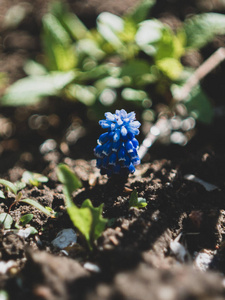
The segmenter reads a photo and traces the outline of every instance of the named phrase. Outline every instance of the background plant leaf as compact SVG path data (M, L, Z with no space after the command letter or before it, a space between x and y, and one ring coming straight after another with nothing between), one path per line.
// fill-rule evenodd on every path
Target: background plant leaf
M57 18L57 17L50 13L49 13L44 16L42 21L43 23L43 29L42 40L46 57L46 63L50 71L67 71L73 69L76 64L76 59L75 50L72 46L72 41L70 36L63 26Z
M126 88L122 90L121 95L123 98L123 99L131 101L141 101L147 98L147 96L146 92L142 90L138 90L130 88Z
M167 26L164 25L161 30L161 37L157 43L156 42L156 47L157 51L155 57L156 60L160 60L165 58L169 58L180 59L180 58L184 53L185 52L184 45L185 42L184 33L182 35L182 30L179 31L179 34L175 35L171 29Z
M40 76L45 75L47 74L47 70L42 64L37 62L33 60L28 60L25 64L23 68L27 75L31 76L35 76L39 75Z
M75 79L75 74L72 70L71 72L59 72L49 73L48 75L38 76L29 76L25 78L21 79L17 81L9 87L4 95L1 99L1 105L9 106L32 105L40 101L43 97L50 96L58 95L64 87Z
M97 29L104 39L109 42L111 46L115 49L120 49L118 48L124 47L123 43L118 36L118 34L122 32L124 28L124 20L118 16L108 12L103 12L98 16L97 21Z
M162 30L164 26L160 21L156 20L145 20L139 24L139 27L136 34L135 39L136 42L140 49L141 49L147 54L151 56L155 54L157 50L155 44L161 39L162 35Z
M22 180L27 184L35 186L37 186L41 183L49 182L48 181L48 177L44 176L41 174L28 171L25 171L22 176Z
M225 34L225 16L224 14L214 13L206 13L202 14L196 15L195 16L188 19L184 21L184 23L183 28L186 34L186 47L196 49L198 49L204 46L209 42L217 35Z
M156 64L159 69L160 70L169 78L172 80L174 80L178 79L183 69L183 67L179 60L174 58L167 57L156 61Z
M141 0L133 10L125 16L128 17L134 21L137 24L145 20L147 17L152 7L155 5L156 1L154 0Z
M68 7L65 2L60 1L56 1L51 4L51 6L50 11L52 15L54 15L63 27L73 38L78 40L82 39L86 37L87 33L90 34L90 33L87 28L79 18L74 14L69 11Z
M120 77L127 76L133 78L134 80L146 74L150 73L150 65L143 60L141 60L135 59L137 60L132 60L126 63L122 66L121 71Z
M201 122L205 124L209 124L212 122L214 113L213 114L213 109L212 104L210 100L206 94L199 85L198 86L194 88L190 94L189 98L184 103L187 108L189 113L196 119Z

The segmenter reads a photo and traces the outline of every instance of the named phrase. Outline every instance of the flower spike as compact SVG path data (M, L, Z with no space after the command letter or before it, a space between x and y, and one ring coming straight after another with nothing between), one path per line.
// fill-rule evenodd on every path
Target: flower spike
M124 109L116 110L115 114L106 111L105 115L106 119L98 121L103 129L107 129L108 131L100 135L98 140L98 144L94 150L95 155L97 158L97 166L100 170L102 174L107 174L109 178L114 174L128 175L130 173L134 173L136 165L140 164L140 159L137 152L139 145L138 141L135 137L139 132L140 122L135 120L135 113L133 112L128 113Z

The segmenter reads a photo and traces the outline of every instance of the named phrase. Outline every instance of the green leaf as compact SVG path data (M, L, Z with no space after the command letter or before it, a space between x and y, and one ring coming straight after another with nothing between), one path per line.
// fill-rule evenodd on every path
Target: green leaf
M75 39L80 40L78 39L83 39L89 31L86 27L76 15L72 13L70 13L66 4L60 1L56 1L51 4L51 6L50 11L52 15L54 15L66 31Z
M143 208L148 205L147 204L147 203L145 198L138 197L138 194L136 190L134 190L131 194L129 201L129 208L134 207L139 208L137 209Z
M6 229L10 229L13 222L13 220L11 216L9 214L5 213L1 213L0 216L0 224L2 224L5 230Z
M199 85L197 87L193 89L189 96L189 97L184 103L187 108L188 112L196 119L201 122L205 124L211 124L214 115L213 111L213 107L211 102L210 100L204 92Z
M118 34L124 31L124 20L118 16L108 12L103 12L98 16L97 21L97 29L104 39L109 42L111 46L115 49L118 49L124 46L121 40L119 39Z
M46 57L46 63L50 71L56 71L54 70L63 71L67 71L72 69L75 67L77 60L74 47L73 48L72 41L70 35L61 23L59 19L51 13L47 13L43 18L43 29L42 40Z
M91 36L91 34L90 32L84 24L75 14L71 13L67 13L64 17L63 15L63 21L66 26L67 30L70 32L74 39L80 40L87 36Z
M121 41L129 47L129 44L133 46L134 39L137 31L137 26L132 19L128 18L124 18L123 20L124 22L123 31L118 33L118 36ZM133 49L133 47L132 47L125 49L128 51L132 51ZM126 57L129 57L129 53L127 53Z
M139 77L150 73L150 65L146 62L147 61L135 59L137 60L132 60L128 62L122 66L121 71L120 77L127 76L132 78L135 80Z
M26 187L26 183L24 182L18 181L13 184L16 186L17 190L17 192L25 188Z
M33 76L40 75L38 76L42 75L46 75L47 74L47 70L43 65L36 62L32 60L28 60L25 64L23 68L27 75Z
M139 24L139 28L136 33L135 40L137 44L146 54L150 55L150 56L155 54L156 53L156 49L155 44L157 42L161 39L162 35L162 29L165 27L160 21L156 20L147 20L145 21L144 21Z
M105 76L109 75L110 71L111 71L111 67L107 64L101 64L103 65L99 65L87 71L81 72L78 73L77 78L78 81L82 81L95 80L100 78L104 78Z
M52 217L52 218L56 217L56 213L53 213L40 204L36 201L32 199L24 199L20 200L20 202L29 204L29 205L33 206L40 211L48 216Z
M225 16L224 14L214 13L203 13L205 14L194 15L196 16L186 19L183 25L183 28L186 34L186 40L187 38L186 47L196 49L198 49L204 46L211 41L212 41L216 34L217 35L221 35L225 34Z
M103 218L102 215L103 208L104 204L103 203L99 206L95 208L89 199L86 199L83 203L81 207L81 209L87 208L91 211L92 217L92 222L90 235L91 239L91 241L97 240L101 235L101 234L104 230L106 223L107 225L108 220Z
M176 36L170 28L166 26L164 26L161 31L161 36L160 40L156 43L156 47L157 51L155 55L155 60L160 60L166 58L173 58L178 59L183 55L184 51L184 45L185 41L184 34L181 29L179 32Z
M75 77L75 73L72 71L68 72L59 72L49 73L48 75L38 76L30 76L19 80L10 86L6 91L6 92L1 99L0 104L2 105L9 106L32 105L40 101L44 97L49 96L58 95L64 87L72 81L73 81Z
M157 66L166 76L172 80L174 80L178 79L183 69L183 67L179 60L178 60L174 58L162 58L164 59L157 60L156 63Z
M77 100L82 103L86 105L86 106L90 106L94 104L96 100L97 96L97 90L95 87L87 85L71 84L67 87L67 88L65 92L68 97L73 100Z
M53 216L57 218L59 214L57 213L59 212L55 212L51 207L47 206L45 206L45 209L49 211L52 215L55 215Z
M98 60L102 59L105 55L104 51L101 50L98 45L96 41L95 40L87 39L83 39L77 42L77 50L78 54L83 53L84 53L90 57L92 57Z
M4 195L3 191L0 190L0 198L5 199L5 195Z
M66 197L67 205L68 207L72 205L72 201L70 195L71 197L72 192L76 190L77 189L82 187L82 183L81 182L78 178L70 169L67 165L63 164L59 164L57 168L57 175L59 180L64 186L64 193Z
M95 82L95 86L100 92L100 90L104 90L106 88L118 88L122 86L123 84L123 80L121 78L117 78L110 76L111 77L106 77Z
M138 4L133 10L132 8L132 12L127 14L127 15L125 16L130 18L137 24L145 20L147 17L149 13L151 8L155 5L156 1L157 0L140 0Z
M78 188L80 188L82 185L78 178L75 175L69 168L68 166L63 164L59 164L57 170L57 174L59 181L61 181L65 188L63 189L67 204L67 211L74 225L82 234L86 240L88 245L89 249L92 249L93 242L99 237L104 229L108 219L103 219L101 215L102 215L103 204L96 208L93 207L89 199L85 200L80 209L72 202L71 197L72 192Z
M83 203L81 207L82 208L79 208L74 204L67 208L68 213L75 227L82 233L85 238L90 249L91 251L92 249L93 242L99 238L104 230L108 220L103 218L102 216L103 204L102 204L98 207L94 208L90 200L86 199Z
M0 184L4 185L4 186L10 190L10 191L16 195L18 191L17 187L12 183L10 181L2 179L0 179Z
M32 214L25 214L27 215L23 215L20 219L21 220L19 220L22 226L25 226L27 224L33 219L34 215Z
M53 14L49 13L47 13L43 18L42 20L44 29L44 32L46 32L50 34L54 39L55 41L63 46L63 45L66 46L70 44L71 43L71 39L68 33L64 28L57 18Z
M51 49L51 53L46 60L46 64L49 66L49 70L52 71L58 70L59 71L67 71L71 70L76 66L77 60L77 59L74 48L69 46L70 47L65 47L59 44L50 43L52 44L50 45L49 45ZM52 60L54 60L54 63L52 63Z
M48 177L42 175L42 174L30 172L31 171L25 171L22 176L22 180L27 184L34 185L32 186L37 186L41 183L49 182L48 181Z
M126 100L133 101L141 101L147 98L147 95L145 91L141 90L137 90L130 88L124 88L121 93L122 97Z

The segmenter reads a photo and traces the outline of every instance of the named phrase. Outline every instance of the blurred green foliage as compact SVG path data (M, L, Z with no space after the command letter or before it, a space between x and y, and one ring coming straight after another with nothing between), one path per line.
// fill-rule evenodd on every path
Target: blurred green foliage
M8 88L1 100L1 105L13 106L34 104L48 96L58 96L68 100L79 101L93 109L106 106L110 107L118 103L117 107L122 107L126 101L131 101L143 110L148 109L154 119L154 100L167 102L169 108L172 101L172 85L182 86L194 70L188 69L182 65L181 58L191 50L197 50L204 46L218 34L225 34L225 15L214 13L207 13L196 15L186 19L175 32L167 25L156 19L147 19L154 4L155 0L144 0L130 13L120 17L107 12L100 13L96 21L96 28L89 30L76 15L70 12L66 5L61 2L53 3L49 11L43 18L42 42L43 48L42 61L28 61L24 67L27 77L19 80ZM204 100L200 99L203 94L200 90L197 98L195 92L193 98L184 103L190 112L197 109L198 113L191 114L201 121L209 123L211 119L211 108L210 101L204 94ZM202 111L202 101L204 106Z

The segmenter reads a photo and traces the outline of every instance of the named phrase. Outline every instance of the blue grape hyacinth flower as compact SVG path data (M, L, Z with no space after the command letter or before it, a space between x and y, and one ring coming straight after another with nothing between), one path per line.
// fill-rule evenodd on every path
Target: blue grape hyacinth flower
M126 177L130 173L134 173L136 165L140 164L140 159L137 152L139 144L135 136L139 134L140 121L136 121L136 117L134 112L127 113L124 109L116 110L115 115L109 112L105 113L106 119L98 121L103 129L107 129L108 131L100 135L98 140L98 144L94 150L95 155L97 158L97 167L99 168L102 175L107 174L109 178L114 174L119 174Z

